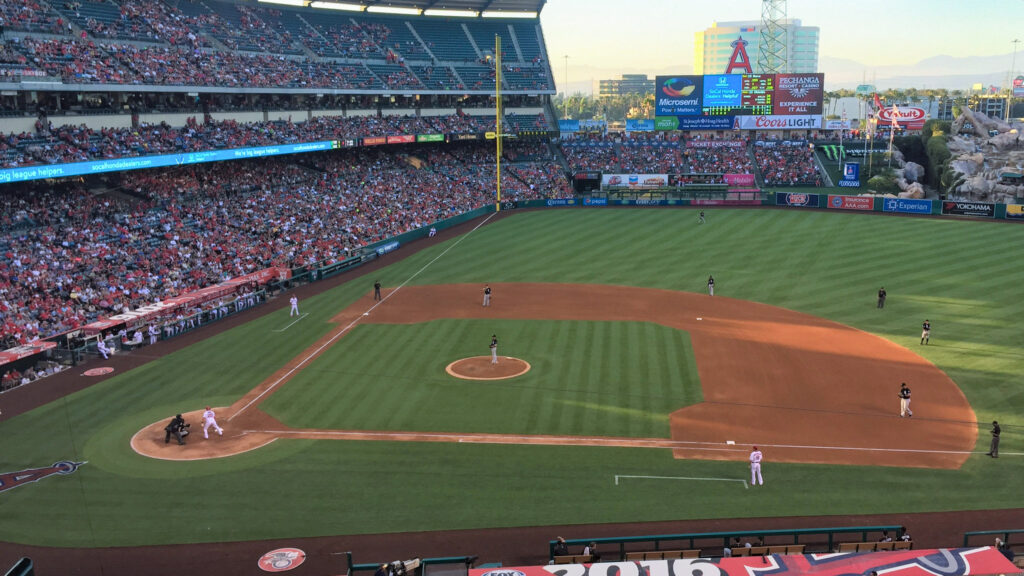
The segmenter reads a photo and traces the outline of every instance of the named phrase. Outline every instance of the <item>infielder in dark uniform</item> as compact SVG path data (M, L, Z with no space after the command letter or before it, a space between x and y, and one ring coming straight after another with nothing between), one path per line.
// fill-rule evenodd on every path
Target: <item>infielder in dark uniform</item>
M900 417L912 417L914 412L909 408L911 397L911 391L906 383L902 383L901 388L898 395L900 399Z
M878 292L877 308L881 309L884 308L886 296L887 296L886 290L882 286Z
M927 345L930 339L930 331L931 327L929 319L925 319L922 325L921 344L923 345Z
M378 279L374 284L374 300L379 301L381 300L381 284Z
M708 292L710 296L714 296L714 286L715 282L713 278L713 276L709 276L707 283Z
M994 458L998 458L998 451L1001 429L997 421L992 421L992 428L991 432L992 438L990 446L990 451L986 454Z
M485 285L483 292L483 307L490 307L491 295L491 289L489 285Z

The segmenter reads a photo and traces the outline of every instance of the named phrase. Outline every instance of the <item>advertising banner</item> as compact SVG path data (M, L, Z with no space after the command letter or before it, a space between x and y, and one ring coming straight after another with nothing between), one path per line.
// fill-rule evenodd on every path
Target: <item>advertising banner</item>
M608 202L607 198L602 198L587 196L583 197L583 206L607 206Z
M571 199L547 199L545 203L548 206L573 206L577 203L575 199L569 198Z
M561 119L558 122L559 131L572 133L579 132L580 128L580 124L578 120Z
M636 131L645 132L655 131L654 119L627 119L626 121L625 128L626 132L632 132Z
M477 133L464 133L460 134L448 134L448 142L461 141L473 141L482 139L482 135Z
M650 189L668 186L668 174L602 174L602 188L609 187L621 187L633 189Z
M927 113L924 109L917 107L897 107L895 113L897 123L902 127L908 130L921 130L926 120ZM878 112L878 121L880 126L887 126L891 125L894 114L892 107L887 108L883 107Z
M380 246L376 248L376 252L378 256L382 256L398 249L401 244L397 241L391 241Z
M856 196L828 195L828 208L836 209L869 211L873 210L874 198L869 196Z
M442 142L446 140L443 134L424 134L416 136L416 142Z
M860 165L858 162L846 162L843 166L843 171L842 176L838 184L841 187L860 187L859 171Z
M1024 76L1017 76L1013 81L1013 97L1024 97Z
M387 136L386 139L387 144L413 143L416 142L416 135L397 135L395 136Z
M655 130L732 130L734 127L734 116L726 116L660 117L655 117Z
M655 108L657 116L699 116L702 112L702 101L704 86L704 77L699 75L687 75L683 76L656 76L655 89L656 104Z
M776 192L776 205L782 206L801 207L819 207L818 194L794 193Z
M1024 220L1024 205L1008 204L1006 207L1006 218L1009 219L1020 220Z
M813 574L817 576L843 576L876 572L891 576L961 576L1019 573L1019 569L995 548L987 546L976 548L906 550L868 553L802 554L668 560L629 561L582 564L480 568L468 569L468 576L743 576L759 574L769 574L775 576Z
M943 201L941 213L951 215L977 216L990 218L994 217L995 207L995 203L961 201Z
M0 364L5 364L43 352L57 347L56 342L42 341L38 341L32 343L1 351L0 352Z
M705 75L703 81L703 101L702 112L711 115L723 115L732 113L741 106L742 98L742 84L743 76L739 74L724 74L722 75Z
M732 174L726 173L724 177L726 184L730 187L744 187L749 188L757 186L754 174Z
M932 211L932 200L916 199L892 198L885 198L883 205L883 212L905 213L918 214L930 214Z
M386 137L364 137L362 140L362 145L367 146L382 145L387 143Z
M766 130L820 129L822 125L822 119L820 115L762 115L758 116L735 116L735 128L746 130Z
M775 91L773 109L774 115L821 115L823 110L822 106L824 93L823 84L823 73L808 73L806 74L777 74L775 81Z
M739 140L694 140L686 143L686 147L693 148L745 148L746 142Z
M830 130L851 130L850 122L848 121L832 120L828 120L825 124L825 129Z

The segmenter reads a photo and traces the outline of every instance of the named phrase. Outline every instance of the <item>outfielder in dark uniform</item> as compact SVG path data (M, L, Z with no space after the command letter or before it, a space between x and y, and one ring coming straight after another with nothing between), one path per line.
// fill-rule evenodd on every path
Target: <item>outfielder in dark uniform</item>
M886 296L887 296L886 290L882 286L878 292L877 308L881 309L884 308Z
M1001 429L997 421L992 421L992 428L991 432L992 438L990 446L990 451L986 454L994 458L998 458L998 451Z
M921 344L923 345L927 345L930 339L930 331L931 327L929 319L925 319L922 325Z

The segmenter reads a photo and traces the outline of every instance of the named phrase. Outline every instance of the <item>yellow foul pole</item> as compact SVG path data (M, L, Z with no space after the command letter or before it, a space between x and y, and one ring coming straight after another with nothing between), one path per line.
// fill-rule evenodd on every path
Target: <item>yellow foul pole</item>
M501 167L502 145L502 127L501 120L502 116L501 93L500 89L501 83L502 66L501 37L495 34L495 77L496 109L496 130L495 134L497 162L496 163L496 188L497 194L496 211L500 211L501 207Z

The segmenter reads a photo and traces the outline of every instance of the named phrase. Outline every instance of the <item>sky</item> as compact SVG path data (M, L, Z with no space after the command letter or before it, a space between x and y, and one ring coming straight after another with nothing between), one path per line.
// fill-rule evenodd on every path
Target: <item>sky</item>
M935 56L976 57L964 70L1006 75L1011 67L1015 37L1023 41L1018 45L1017 72L1024 68L1024 0L788 0L788 17L802 20L802 25L820 27L819 64L828 84L830 71L837 80L849 76L874 77L912 73L914 64ZM567 73L571 93L602 78L617 78L620 73L686 73L692 71L694 33L711 26L714 21L761 20L761 0L548 0L540 16L558 90L562 91Z

